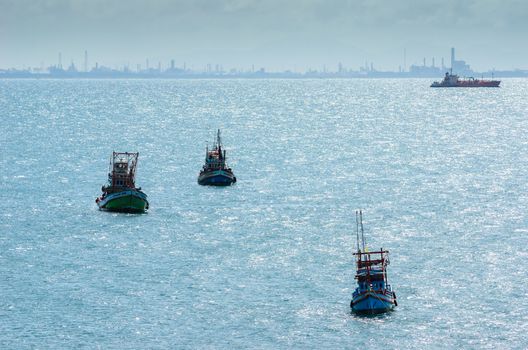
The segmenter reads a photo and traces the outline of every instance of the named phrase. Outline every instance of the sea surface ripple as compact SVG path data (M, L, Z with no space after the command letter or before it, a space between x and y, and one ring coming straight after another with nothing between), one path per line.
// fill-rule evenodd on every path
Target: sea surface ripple
M114 348L133 349L153 348L368 349L418 349L435 348L522 349L528 347L528 318L526 306L528 279L528 98L528 79L505 79L499 89L429 89L427 80L0 80L0 191L0 349ZM400 300L395 312L369 319L351 314L349 304L355 284L352 253L356 244L354 209L363 208L369 247L390 249L389 279ZM99 211L94 201L107 177L111 151L139 151L138 185L148 194L152 209L145 215L113 214ZM206 140L212 141L216 129L221 127L229 161L239 182L230 188L200 187L195 180L204 160Z

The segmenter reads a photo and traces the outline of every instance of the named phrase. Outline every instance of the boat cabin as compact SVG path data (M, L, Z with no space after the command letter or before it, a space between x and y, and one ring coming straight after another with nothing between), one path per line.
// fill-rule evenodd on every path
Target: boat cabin
M129 153L127 152L123 153L113 152L113 153L110 165L109 180L109 184L111 188L118 187L135 188L135 170L137 162L138 153Z
M354 254L357 258L357 272L355 278L358 282L358 286L360 291L372 290L383 291L390 288L387 279L386 267L389 263L388 256L388 251L381 249L379 251L369 252L359 252Z

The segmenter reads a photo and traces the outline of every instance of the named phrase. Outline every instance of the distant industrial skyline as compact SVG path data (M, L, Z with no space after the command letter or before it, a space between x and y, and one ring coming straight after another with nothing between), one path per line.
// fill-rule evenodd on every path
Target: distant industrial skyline
M151 64L161 62L165 65L174 58L179 66L185 62L193 69L200 69L208 64L249 69L252 65L274 71L302 71L333 66L340 62L347 67L359 67L371 62L380 70L398 71L399 66L421 65L425 55L429 66L433 56L438 66L442 58L449 60L449 47L459 47L460 56L465 57L476 71L521 69L528 69L528 46L524 44L528 30L528 2L517 0L398 0L291 0L287 1L273 0L133 0L129 1L85 0L0 0L0 67L36 67L56 64L58 51L62 53L63 65L69 65L73 59L79 68L83 69L84 51L88 51L89 62L101 62L110 67L132 66L140 63L144 66L147 56Z
M278 71L270 71L263 67L257 68L253 65L249 68L230 68L226 69L220 64L208 64L200 69L190 68L184 62L182 66L176 66L175 59L171 59L169 63L165 66L160 62L152 64L147 57L144 65L139 63L132 67L128 64L121 67L110 67L97 63L90 68L88 50L84 51L83 69L76 66L73 59L68 66L63 65L62 53L58 54L57 64L46 67L42 66L24 69L11 68L7 69L0 69L0 78L116 78L228 78L232 77L249 78L309 78L313 77L324 78L398 77L438 77L448 70L455 74L469 77L481 75L495 75L505 77L528 77L528 70L490 70L483 72L475 72L465 60L457 59L455 47L451 49L449 65L445 64L443 56L440 65L436 65L434 56L431 60L431 64L427 65L425 57L422 65L411 65L408 70L406 66L399 66L398 71L379 70L375 68L373 62L367 62L356 70L348 67L339 62L335 68L324 66L320 69L314 69L310 68L304 71L294 71L290 70ZM404 50L404 63L406 60L406 50Z
M463 60L456 59L455 48L451 48L449 60L445 60L443 56L439 59L440 63L433 56L429 62L425 56L421 64L412 64L407 67L407 49L403 49L403 65L399 65L397 70L380 69L372 62L365 61L364 65L357 67L348 67L341 62L331 65L319 67L309 67L304 70L300 69L270 70L265 67L257 67L253 64L249 66L237 67L230 66L226 67L217 63L209 63L201 67L185 63L177 64L174 57L167 62L151 62L149 58L145 58L144 62L132 64L128 61L121 66L117 65L108 65L103 62L89 62L88 50L84 50L82 64L70 59L68 63L64 63L62 52L58 52L57 61L53 64L44 64L42 61L40 66L28 67L0 67L0 71L13 70L26 70L35 73L51 72L56 73L62 70L66 72L89 72L107 70L141 73L150 72L150 73L171 71L182 73L186 72L201 73L253 73L258 71L303 73L318 72L326 73L331 72L341 73L354 72L394 72L403 73L408 72L415 76L422 75L437 74L448 69L452 69L459 74L466 75L477 73L495 71L491 68L480 72L474 70ZM520 70L518 67L513 70Z
M501 70L494 67L488 67L483 70L472 69L464 60L455 60L455 48L450 49L450 54L439 57L422 57L418 59L409 60L406 48L402 48L401 63L390 68L378 66L377 62L365 60L363 64L356 67L348 66L341 61L317 66L306 66L296 65L282 69L274 69L252 63L247 63L240 66L211 62L201 65L190 62L181 61L177 62L175 57L157 61L147 57L141 62L133 62L128 59L121 59L119 64L100 61L96 57L89 59L88 50L83 51L82 59L77 60L72 58L64 62L62 51L57 54L56 62L47 62L40 60L38 65L23 65L8 67L0 67L2 70L10 69L42 71L46 70L50 67L54 67L67 70L73 66L77 71L88 72L100 66L117 70L123 69L138 72L144 70L155 69L162 70L179 68L195 71L223 71L227 70L248 71L255 71L263 68L272 72L290 71L300 73L310 71L335 71L339 72L343 70L371 70L401 72L409 72L413 66L420 67L448 69L452 67L459 72L486 72L496 70ZM506 70L518 70L522 67L514 67Z

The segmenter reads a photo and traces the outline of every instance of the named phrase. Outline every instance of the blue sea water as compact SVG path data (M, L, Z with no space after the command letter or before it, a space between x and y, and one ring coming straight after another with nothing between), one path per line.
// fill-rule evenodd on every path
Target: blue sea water
M0 80L0 349L116 348L131 349L158 348L387 349L523 349L528 347L528 211L528 80L504 79L500 89L429 89L429 80ZM390 249L389 279L400 300L396 311L375 318L351 315L349 304L354 283L355 209L363 208L368 246ZM146 215L116 214L99 211L94 201L107 175L111 151L139 151L137 183L149 196L151 208ZM216 129L221 127L229 161L239 182L228 189L197 186L196 179L204 159L206 141L212 141Z

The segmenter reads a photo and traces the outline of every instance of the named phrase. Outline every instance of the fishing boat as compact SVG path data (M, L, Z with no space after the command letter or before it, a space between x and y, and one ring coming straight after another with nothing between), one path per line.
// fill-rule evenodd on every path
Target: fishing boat
M392 310L397 304L396 296L388 282L386 269L389 264L389 251L382 248L377 251L369 251L366 246L366 242L364 236L362 217L362 211L356 211L356 222L357 252L353 254L356 258L357 271L355 276L358 286L353 293L350 305L352 310L358 314L377 314L386 312ZM361 246L360 243L360 230L361 232Z
M476 79L472 77L465 79L460 79L459 76L448 72L445 73L444 79L440 82L436 81L432 83L430 87L438 88L445 87L499 87L501 80L494 80Z
M139 153L117 152L113 152L109 167L108 184L102 187L102 195L95 200L101 210L120 212L139 213L145 212L149 207L149 203L147 199L147 195L135 186L135 175Z
M218 128L217 137L211 150L206 145L206 154L205 163L198 177L198 183L201 185L226 186L234 184L237 180L233 173L232 169L227 166L226 161L226 152L223 148L221 141L220 131Z

